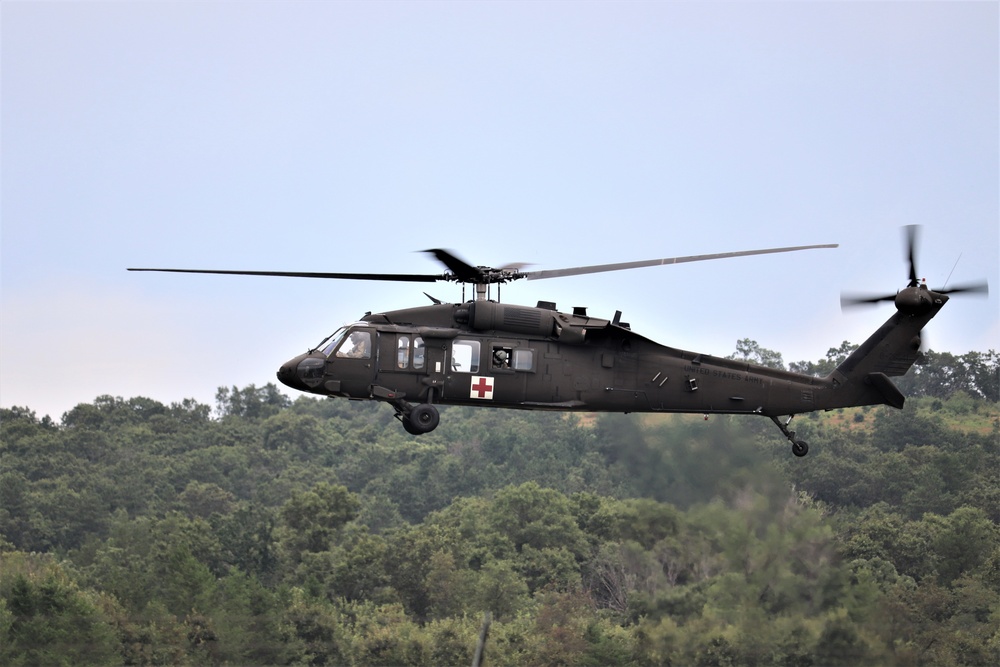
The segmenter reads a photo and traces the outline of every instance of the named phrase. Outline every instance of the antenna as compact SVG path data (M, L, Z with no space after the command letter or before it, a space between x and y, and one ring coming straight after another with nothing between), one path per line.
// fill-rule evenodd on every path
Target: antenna
M962 256L961 251L954 265L948 275L943 286L941 287L946 288L954 271Z

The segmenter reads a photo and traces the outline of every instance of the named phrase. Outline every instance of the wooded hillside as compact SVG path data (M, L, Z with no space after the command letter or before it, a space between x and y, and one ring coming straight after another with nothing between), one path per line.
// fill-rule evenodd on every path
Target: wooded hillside
M746 417L595 415L443 408L440 428L417 438L407 435L385 405L301 397L291 402L273 386L220 389L215 406L105 396L76 407L56 422L23 408L0 409L0 665L470 665L484 611L493 613L484 665L1000 665L1000 367L996 353L959 355L930 354L930 364L903 379L910 397L905 409L851 409L795 418L793 425L810 444L810 456L795 459L769 419ZM821 362L793 364L799 371L822 372L846 347ZM771 352L743 345L744 357Z

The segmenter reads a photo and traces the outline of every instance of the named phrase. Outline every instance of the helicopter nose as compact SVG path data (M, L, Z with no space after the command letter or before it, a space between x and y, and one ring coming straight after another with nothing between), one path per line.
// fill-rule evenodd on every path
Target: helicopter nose
M283 384L295 389L303 390L304 386L297 379L295 371L295 367L297 364L297 358L287 362L280 366L277 372L277 379Z
M277 373L278 380L287 386L302 391L310 391L322 382L326 361L324 357L308 353L298 356L282 364Z

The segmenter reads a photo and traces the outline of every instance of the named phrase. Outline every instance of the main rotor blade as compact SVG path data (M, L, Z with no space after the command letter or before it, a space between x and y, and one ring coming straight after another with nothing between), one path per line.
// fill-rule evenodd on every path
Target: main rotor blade
M533 280L596 273L692 262L757 255L789 252L812 249L837 248L840 244L815 245L775 248L745 251L668 258L570 268L565 269L522 272L520 275Z
M459 281L470 283L480 282L483 278L483 271L476 267L474 267L462 260L449 251L441 249L430 249L423 252L434 255L436 259L447 267L455 276Z
M129 271L148 271L163 272L209 274L268 276L307 278L369 280L374 281L425 282L435 282L441 280L447 280L451 277L444 275L404 274L345 273L304 272L264 271L214 270L160 268L128 268Z

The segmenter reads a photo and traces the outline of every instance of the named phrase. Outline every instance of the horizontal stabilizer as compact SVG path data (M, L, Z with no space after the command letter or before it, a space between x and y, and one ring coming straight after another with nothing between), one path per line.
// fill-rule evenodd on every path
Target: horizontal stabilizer
M905 401L905 397L889 378L887 375L881 372L871 372L866 377L866 382L876 388L882 396L886 404L898 409L902 409Z

